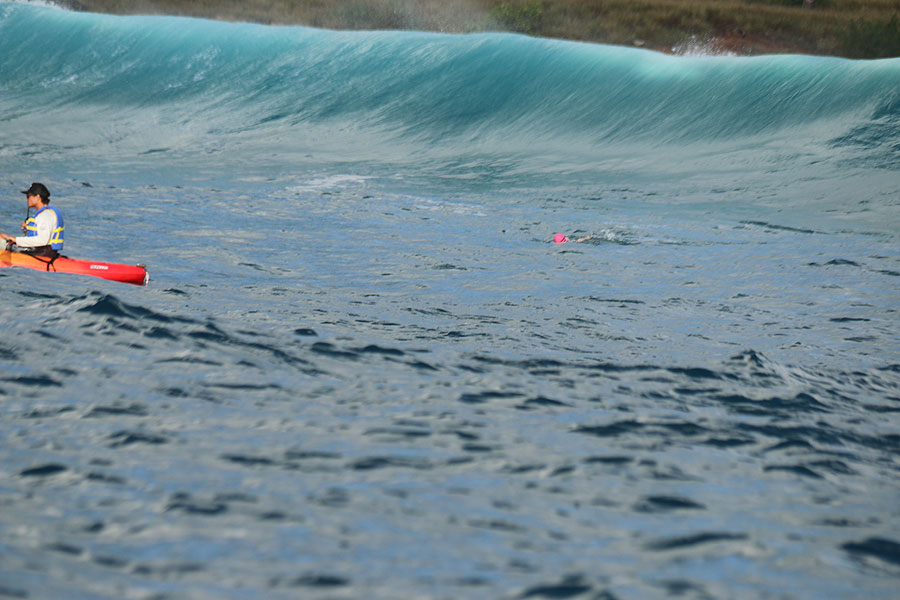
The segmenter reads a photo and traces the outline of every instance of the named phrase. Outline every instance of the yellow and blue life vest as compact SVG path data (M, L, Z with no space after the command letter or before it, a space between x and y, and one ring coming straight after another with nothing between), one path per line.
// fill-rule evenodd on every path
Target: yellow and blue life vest
M49 244L53 250L62 251L64 243L64 224L62 216L54 207L45 206L36 213L34 217L29 217L25 223L26 228L25 237L33 237L37 235L36 217L45 210L50 210L55 214L57 222L56 226L51 233Z
M25 220L25 237L33 237L37 236L37 228L35 218L30 216Z

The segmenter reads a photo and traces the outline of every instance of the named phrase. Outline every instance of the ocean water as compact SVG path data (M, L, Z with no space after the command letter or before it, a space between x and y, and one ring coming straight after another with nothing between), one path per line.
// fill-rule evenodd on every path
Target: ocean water
M12 268L0 269L0 597L53 599L458 598L779 598L897 598L900 577L900 60L856 61L807 56L738 57L668 56L640 50L495 34L447 35L406 32L341 32L166 18L100 16L20 3L0 3L0 229L12 233L25 216L22 187L43 180L66 219L67 255L149 265L149 287ZM554 246L554 232L591 240Z

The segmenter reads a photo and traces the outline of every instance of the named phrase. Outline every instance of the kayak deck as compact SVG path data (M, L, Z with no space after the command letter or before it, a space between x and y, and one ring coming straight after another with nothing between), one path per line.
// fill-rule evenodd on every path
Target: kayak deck
M23 267L42 271L88 275L104 279L137 285L146 285L149 279L149 275L144 265L130 265L70 258L61 255L54 259L47 257L41 257L19 252L0 251L0 267Z

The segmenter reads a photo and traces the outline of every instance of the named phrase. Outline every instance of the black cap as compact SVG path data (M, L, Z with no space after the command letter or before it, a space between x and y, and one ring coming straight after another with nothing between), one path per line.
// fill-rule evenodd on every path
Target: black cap
M50 196L50 192L44 184L37 182L31 184L30 189L22 191L22 193L28 195L26 196L36 195L40 196L44 201L48 200Z

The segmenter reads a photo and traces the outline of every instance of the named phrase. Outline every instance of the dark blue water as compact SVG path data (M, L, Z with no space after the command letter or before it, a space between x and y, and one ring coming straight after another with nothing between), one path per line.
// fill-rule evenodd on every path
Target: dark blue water
M117 18L0 2L0 229L13 232L24 217L23 186L43 180L66 219L66 252L71 256L149 265L152 283L144 288L78 276L8 268L0 272L0 598L894 598L900 578L900 320L900 62L805 57L670 57L644 51L492 34L346 33L165 18ZM552 245L555 232L593 237L582 244Z

